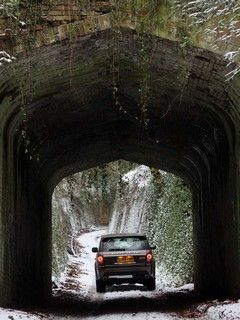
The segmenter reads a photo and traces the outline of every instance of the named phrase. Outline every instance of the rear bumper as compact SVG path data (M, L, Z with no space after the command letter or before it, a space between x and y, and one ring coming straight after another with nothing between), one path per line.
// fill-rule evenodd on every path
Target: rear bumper
M130 267L126 266L110 267L98 267L96 271L96 278L104 281L107 283L111 284L132 283L145 283L145 281L151 278L155 278L155 264L150 264L152 265L148 265L140 267Z

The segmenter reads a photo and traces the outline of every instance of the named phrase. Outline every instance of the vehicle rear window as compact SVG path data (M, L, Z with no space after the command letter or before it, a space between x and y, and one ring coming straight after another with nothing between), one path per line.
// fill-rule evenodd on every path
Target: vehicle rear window
M131 237L121 237L107 238L103 239L100 248L100 250L105 252L110 251L119 251L138 250L145 250L149 249L148 240L144 237L133 236Z

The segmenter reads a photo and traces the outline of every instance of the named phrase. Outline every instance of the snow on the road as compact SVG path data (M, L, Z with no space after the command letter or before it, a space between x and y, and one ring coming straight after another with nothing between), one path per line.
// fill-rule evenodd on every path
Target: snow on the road
M79 244L82 249L81 250L81 254L79 258L77 258L81 266L81 273L79 277L79 281L81 284L81 290L83 295L95 293L95 272L94 267L95 255L92 251L92 247L98 247L99 242L99 238L104 234L107 233L108 228L100 229L93 229L93 231L86 233L84 233L77 239Z
M174 320L178 319L178 318L171 316L167 314L153 313L147 312L149 313L139 313L125 314L127 313L117 314L105 315L94 317L94 318L94 320ZM93 319L93 318L82 318L83 320L87 320ZM182 317L181 320L184 320Z
M236 303L231 303L228 301L220 305L210 307L207 311L207 319L212 320L223 320L221 319L228 320L239 320L240 318L240 300Z
M180 317L173 313L157 312L134 312L136 306L134 305L143 299L153 299L157 300L161 295L163 289L161 281L157 281L157 290L153 292L144 291L141 285L134 290L126 291L117 291L112 286L106 294L96 293L94 264L95 254L91 252L92 247L98 246L99 242L99 238L102 234L107 233L107 228L103 229L94 228L89 232L81 235L77 240L81 248L81 252L80 256L69 256L70 263L82 271L75 275L74 281L79 283L79 287L69 289L75 295L88 302L92 300L95 304L95 310L90 311L90 313L84 316L70 315L67 316L63 314L59 315L26 312L0 308L0 320L74 320L78 319L89 320L134 320L166 320L189 319ZM221 304L216 301L211 304L215 306L210 307L202 305L207 311L200 320L235 320L240 319L240 301L236 303L225 302ZM168 288L168 292L184 292L193 290L193 285L191 284L176 289ZM120 306L120 311L111 309L104 313L104 308L108 308L109 304L113 306ZM128 312L124 312L126 304L130 301L133 305L133 309L128 310ZM60 281L69 281L67 271L66 274ZM200 304L199 309L202 308Z
M100 236L108 232L107 228L103 229L97 229L87 233L83 233L77 240L82 248L80 258L72 258L71 256L72 261L78 260L81 265L81 273L79 277L79 281L82 287L81 290L81 294L89 294L96 293L95 284L95 273L94 268L95 254L91 252L92 247L98 247L99 243ZM164 285L165 283L158 271L157 270L157 275L158 275L156 284L157 288L156 292L149 291L142 291L143 286L141 285L136 286L137 289L139 287L140 290L120 291L110 291L105 293L104 298L105 300L114 299L119 299L119 297L139 297L143 296L146 297L150 297L154 296L157 292L165 290L169 292L180 291L189 291L193 290L193 284L189 284L184 286L180 288L170 288ZM171 282L166 280L166 284L167 283ZM97 296L103 296L101 294Z
M50 319L45 316L40 314L39 315L35 315L28 312L16 311L17 310L6 309L0 308L0 320L37 320Z

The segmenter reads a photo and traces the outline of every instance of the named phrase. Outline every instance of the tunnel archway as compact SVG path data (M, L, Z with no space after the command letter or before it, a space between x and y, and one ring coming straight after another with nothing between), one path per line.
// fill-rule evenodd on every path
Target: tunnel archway
M163 294L166 288L182 286L193 281L192 207L192 196L190 190L181 178L169 173L137 163L119 160L107 164L79 172L65 178L55 187L52 198L52 263L53 297L67 297L66 291L75 292L75 298L85 294L91 296L95 294L95 277L94 262L95 256L92 252L92 248L99 245L100 236L107 233L142 233L147 234L149 243L156 246L154 253L156 264L156 282L157 288L155 294ZM107 286L106 291L143 290L147 288L138 284L131 286ZM77 279L71 278L71 269L74 275L79 274Z
M4 305L33 304L47 299L51 293L51 196L54 188L62 178L79 171L119 159L142 163L174 173L185 179L191 187L193 195L195 290L207 295L222 296L238 296L240 292L238 277L240 269L239 252L239 131L239 99L237 79L229 83L225 81L226 65L219 55L191 46L183 55L177 42L155 37L147 37L148 45L152 48L149 69L149 93L148 110L149 124L145 126L135 118L140 118L138 69L139 65L138 36L134 30L124 29L118 47L119 68L118 73L118 99L121 109L114 98L111 66L112 58L112 34L110 29L79 38L74 42L64 41L34 50L29 56L24 55L16 62L4 68L1 83L1 231L0 304Z

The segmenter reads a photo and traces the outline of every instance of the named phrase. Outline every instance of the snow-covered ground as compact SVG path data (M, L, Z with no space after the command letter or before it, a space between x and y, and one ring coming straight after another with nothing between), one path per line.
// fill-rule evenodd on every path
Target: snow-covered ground
M77 240L81 248L81 253L80 257L69 257L70 263L77 263L80 265L81 271L78 278L81 287L80 294L84 297L95 297L96 293L95 286L95 274L94 267L95 255L92 251L92 247L97 247L98 245L100 236L107 232L107 228L103 229L103 228L99 229L97 228L87 233L83 233Z
M28 312L16 311L17 310L6 309L0 308L0 320L39 320L48 319L44 316L46 315L40 315L42 314L35 315Z
M80 257L74 257L70 256L69 266L61 280L61 292L71 293L75 296L76 300L83 301L83 305L90 306L90 311L81 316L74 313L72 315L66 314L62 311L58 313L54 312L41 313L35 312L33 313L0 308L0 320L42 320L46 319L53 320L73 320L78 319L111 320L118 320L122 319L127 320L166 320L191 319L195 316L202 320L235 320L240 319L240 301L233 303L229 301L220 304L217 300L196 306L194 312L176 313L174 306L165 305L164 298L167 302L167 295L183 295L193 289L193 285L186 285L178 289L167 288L167 293L163 291L163 285L164 281L157 281L157 290L153 292L145 291L143 286L134 287L124 286L108 288L108 291L104 294L96 293L95 286L94 261L96 255L91 252L91 248L98 245L99 238L102 234L107 232L107 229L95 229L81 235L78 239L79 244L81 248L81 253Z
M229 320L239 320L240 318L240 300L237 301L239 302L233 303L232 303L229 301L224 302L223 304L219 304L215 306L208 308L207 313L208 318L206 319L220 320L224 319Z
M94 230L94 228L91 232L82 234L78 239L79 244L82 249L80 258L70 256L70 261L73 263L80 263L82 272L79 276L79 281L81 284L81 294L85 295L88 294L88 295L96 292L95 287L95 277L94 266L95 254L91 252L92 247L98 247L99 239L101 235L108 232L108 228L102 229L98 229ZM157 292L161 291L165 291L172 292L182 290L190 291L193 290L193 284L189 284L177 289L175 288L169 287L170 279L166 278L166 274L164 271L165 279L161 275L161 269L158 267L156 271L157 275L157 282L156 284L157 288ZM123 293L119 292L114 292L106 293L105 297L107 299L110 293L112 299L115 295L118 299L118 297L122 295L127 296L128 294L132 295L143 296L151 296L154 294L152 292L131 290L133 291L126 291ZM139 285L139 288L143 288L143 286Z

